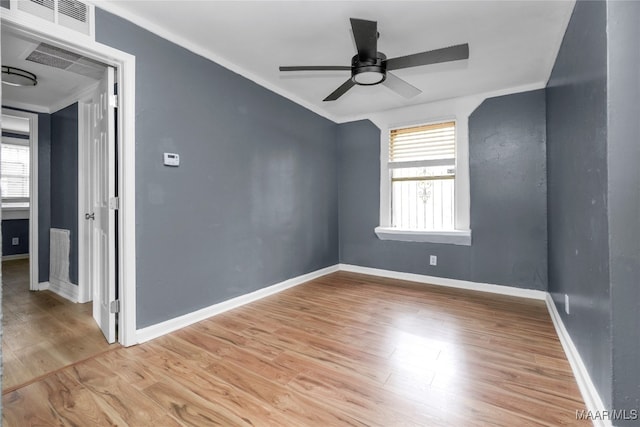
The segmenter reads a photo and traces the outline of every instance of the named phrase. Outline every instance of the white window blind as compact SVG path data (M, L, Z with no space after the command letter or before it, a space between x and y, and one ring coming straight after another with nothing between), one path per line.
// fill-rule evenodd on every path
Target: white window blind
M3 201L7 201L25 199L29 199L30 155L29 146L15 144L1 143L0 164L1 172L0 183Z
M455 179L456 143L455 122L446 122L389 130L389 173L391 184L391 227L413 230L453 230L455 222Z
M392 129L390 133L389 162L423 161L431 161L430 164L452 164L455 159L455 122L440 123L399 129Z

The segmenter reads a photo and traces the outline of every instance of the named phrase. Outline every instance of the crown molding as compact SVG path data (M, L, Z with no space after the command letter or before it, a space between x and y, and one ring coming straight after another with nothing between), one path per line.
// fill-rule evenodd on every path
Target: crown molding
M143 17L135 14L108 0L90 0L88 1L96 7L120 17L195 54L205 58L275 93L284 97L309 110L331 121L338 123L339 119L335 116L323 110L294 94L276 86L259 76L234 63L210 50L179 35L171 30L156 24Z

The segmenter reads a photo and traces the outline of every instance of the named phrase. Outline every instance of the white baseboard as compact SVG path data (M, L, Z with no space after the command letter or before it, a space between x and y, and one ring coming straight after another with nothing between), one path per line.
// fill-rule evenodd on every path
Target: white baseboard
M269 296L317 278L334 272L338 271L338 265L334 265L284 281L250 293L236 297L231 299L166 321L137 330L136 335L138 343L142 343L172 332L213 316Z
M383 277L416 282L441 286L479 291L492 293L540 300L545 300L547 294L545 291L516 288L507 286L474 282L462 280L402 272L345 264L339 264L339 270Z
M22 254L6 255L2 256L2 261L7 261L24 259L28 259L29 257L29 253L24 253L26 254Z
M64 282L58 281L54 279L52 281L51 278L49 282L43 282L39 283L39 290L49 290L70 301L76 303L78 302L78 286L68 282Z
M548 310L563 348L570 364L581 393L586 405L587 409L593 413L603 414L607 411L593 383L580 355L571 338L564 324L551 295L548 292L545 299ZM613 423L609 420L594 419L592 424L596 427L611 427Z
M210 317L258 300L314 279L340 270L430 284L521 297L541 300L545 300L546 292L534 290L522 289L498 285L478 283L460 280L392 271L345 264L338 264L281 282L248 294L242 295L226 301L156 324L137 330L136 334L137 342L142 343L185 327Z

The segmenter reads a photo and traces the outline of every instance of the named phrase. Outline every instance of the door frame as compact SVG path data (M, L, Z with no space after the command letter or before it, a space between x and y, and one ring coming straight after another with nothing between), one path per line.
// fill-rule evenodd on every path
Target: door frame
M30 152L29 167L29 250L29 289L33 291L40 290L39 285L38 229L39 231L38 213L38 114L7 107L2 108L2 115L12 116L29 119L29 148Z
M91 38L74 31L14 9L2 9L1 25L17 33L37 39L78 53L82 55L102 62L115 68L119 91L117 117L118 184L119 206L117 213L119 227L117 231L118 245L118 274L120 309L118 316L118 341L124 346L137 345L136 326L136 258L135 189L135 56L97 42Z

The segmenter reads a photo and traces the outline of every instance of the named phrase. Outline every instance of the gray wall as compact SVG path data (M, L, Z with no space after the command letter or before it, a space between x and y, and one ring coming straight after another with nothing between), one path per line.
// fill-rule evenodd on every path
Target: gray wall
M338 262L338 244L335 124L211 62L106 12L96 10L96 41L136 55L136 110L137 320L139 329ZM181 167L173 168L162 166L162 152L175 152L181 155Z
M1 220L2 232L2 255L4 256L9 255L28 254L29 250L29 219L16 219L14 220ZM19 245L12 245L12 238L19 238Z
M612 334L613 388L612 407L616 409L640 409L640 368L638 362L640 351L640 171L638 165L640 161L640 56L640 2L610 2L607 7L608 61L608 138L607 155L608 159L609 259ZM639 425L637 420L628 420L617 425Z
M611 405L611 348L609 278L609 256L607 210L607 105L606 81L607 73L606 6L604 2L579 1L576 5L547 87L547 139L549 258L549 290L568 330L605 404ZM564 294L569 294L571 315L565 315Z
M363 121L339 125L338 133L339 167L340 262L377 268L533 289L546 290L547 273L546 254L545 115L544 90L488 99L470 116L469 125L472 247L440 244L382 241L375 236L374 229L379 223L380 136L379 131L371 122ZM429 266L428 259L431 254L438 256L438 266Z
M472 280L476 282L493 283L542 290L547 290L546 151L545 100L544 90L529 92L488 99L469 117L469 149L472 245L471 264Z
M58 228L70 230L70 261L69 274L72 284L78 284L78 104L76 103L51 114L50 189L50 204L51 228Z

